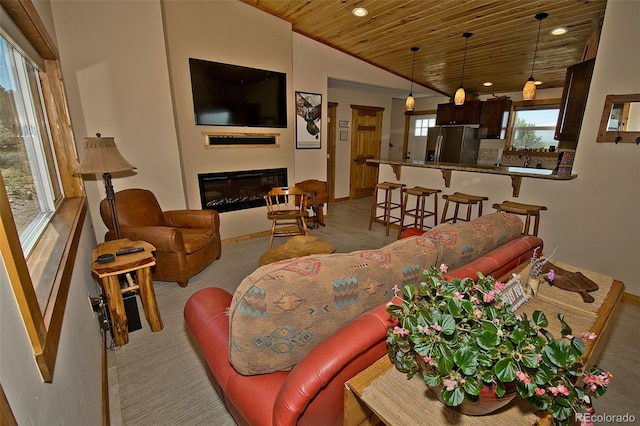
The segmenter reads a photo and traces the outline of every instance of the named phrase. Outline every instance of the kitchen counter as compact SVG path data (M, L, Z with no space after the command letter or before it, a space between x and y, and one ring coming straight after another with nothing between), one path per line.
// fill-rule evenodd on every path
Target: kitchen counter
M477 173L494 174L510 176L512 183L513 193L513 197L518 197L519 195L522 178L530 178L563 181L571 180L577 178L576 174L563 175L553 174L553 170L507 166L492 166L465 164L433 162L418 163L383 160L368 159L367 162L375 164L386 164L391 166L398 180L400 180L402 167L413 167L435 169L441 170L446 187L449 188L453 171L459 171Z

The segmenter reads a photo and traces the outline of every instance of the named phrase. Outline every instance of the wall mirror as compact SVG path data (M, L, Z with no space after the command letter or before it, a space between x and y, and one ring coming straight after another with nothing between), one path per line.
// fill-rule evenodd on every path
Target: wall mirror
M640 94L632 94L628 95L609 95L606 97L601 120L596 141L598 142L631 143L631 142L640 144Z

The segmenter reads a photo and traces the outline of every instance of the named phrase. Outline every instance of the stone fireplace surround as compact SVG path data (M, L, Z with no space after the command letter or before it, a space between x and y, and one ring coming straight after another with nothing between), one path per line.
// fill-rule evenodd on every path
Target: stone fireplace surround
M270 169L221 172L198 174L198 179L202 209L212 209L220 213L264 206L266 205L263 197L274 187L288 185L287 168L273 168Z

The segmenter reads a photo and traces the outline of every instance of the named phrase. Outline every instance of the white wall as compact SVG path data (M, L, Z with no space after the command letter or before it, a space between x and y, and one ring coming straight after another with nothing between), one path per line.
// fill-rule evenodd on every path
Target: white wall
M153 191L164 209L184 208L185 200L172 107L160 5L159 1L53 1L51 5L55 22L63 73L78 153L82 159L84 138L99 132L104 136L113 136L120 152L137 169L134 174L113 174L114 191L130 188L144 188ZM90 211L98 242L104 241L105 227L99 214L99 201L105 197L104 183L100 175L95 178L84 176Z
M87 220L83 228L75 266L73 270L52 383L44 383L35 361L32 347L4 266L0 266L0 380L18 425L99 425L101 420L101 361L102 345L98 322L91 309L88 298L98 294L90 269L92 251L97 243Z

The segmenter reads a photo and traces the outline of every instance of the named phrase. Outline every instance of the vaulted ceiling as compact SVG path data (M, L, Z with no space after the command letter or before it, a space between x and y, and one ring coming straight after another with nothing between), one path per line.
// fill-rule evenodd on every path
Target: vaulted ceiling
M563 87L566 67L582 61L586 48L599 35L607 0L316 0L240 0L290 22L294 31L383 69L408 79L412 77L412 47L419 47L415 57L414 81L445 95L452 95L463 80L463 85L468 92L480 94L520 91L531 74L539 23L541 27L533 77L542 82L540 88ZM369 14L359 19L350 12L356 7L365 7ZM464 77L462 73L465 44L464 32L474 34L468 40ZM560 36L551 35L549 30L564 26L569 32ZM541 21L534 19L539 12L547 12L549 16ZM485 82L494 83L489 87L483 86Z

